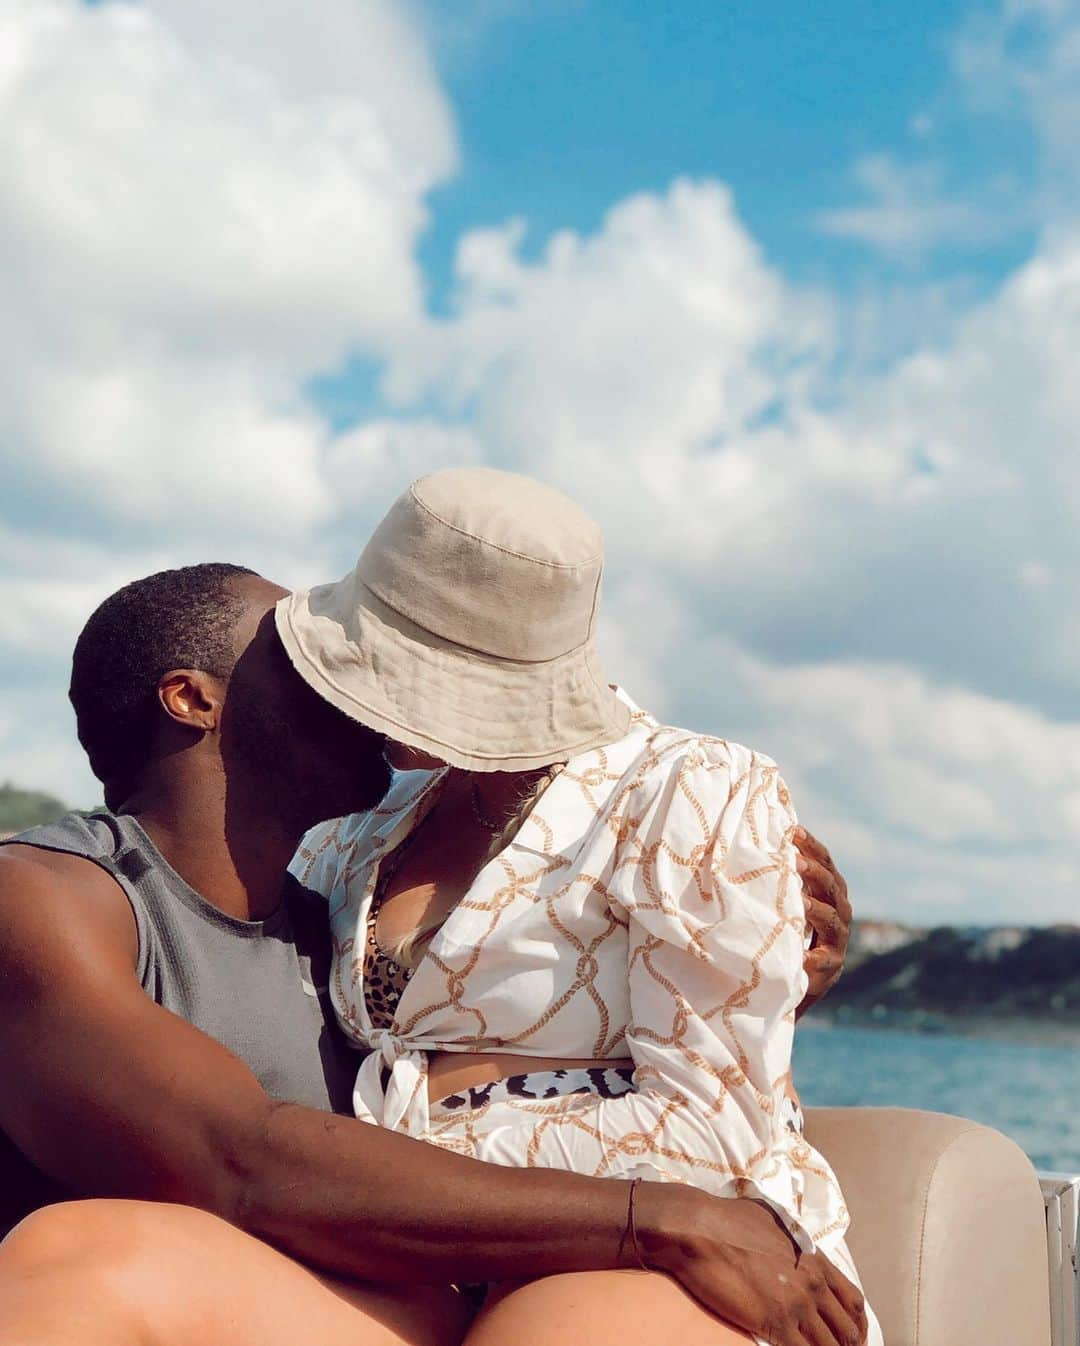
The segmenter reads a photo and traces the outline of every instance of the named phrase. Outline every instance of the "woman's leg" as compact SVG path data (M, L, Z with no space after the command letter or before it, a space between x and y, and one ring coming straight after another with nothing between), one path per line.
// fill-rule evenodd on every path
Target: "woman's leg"
M754 1339L713 1317L673 1280L661 1274L635 1270L558 1274L509 1289L495 1288L465 1339L465 1346L564 1346L569 1342L587 1342L592 1346L748 1346Z
M84 1201L46 1207L27 1218L0 1245L0 1346L147 1346L187 1346L204 1340L218 1346L290 1346L313 1341L322 1346L458 1346L472 1314L461 1295L448 1288L420 1286L397 1290L325 1279L216 1217L188 1207L121 1201Z

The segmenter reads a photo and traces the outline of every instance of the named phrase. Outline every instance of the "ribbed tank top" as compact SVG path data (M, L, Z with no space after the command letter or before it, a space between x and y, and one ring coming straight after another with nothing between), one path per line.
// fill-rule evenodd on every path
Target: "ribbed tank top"
M136 974L144 990L157 1003L207 1033L243 1060L272 1097L328 1111L351 1113L351 1091L360 1059L337 1029L328 995L330 940L326 902L285 874L281 906L264 921L243 921L224 914L191 888L160 854L135 818L102 811L88 815L70 814L56 822L20 833L6 841L86 858L111 875L126 896L134 916L138 942ZM28 1210L66 1195L36 1171L0 1132L0 1236Z

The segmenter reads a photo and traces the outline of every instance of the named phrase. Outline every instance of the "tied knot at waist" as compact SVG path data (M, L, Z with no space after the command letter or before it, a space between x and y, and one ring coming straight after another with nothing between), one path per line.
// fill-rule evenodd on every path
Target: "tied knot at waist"
M353 1104L357 1118L420 1138L426 1133L429 1118L427 1088L427 1052L411 1046L389 1029L371 1030L369 1039L372 1050L361 1064L354 1089Z

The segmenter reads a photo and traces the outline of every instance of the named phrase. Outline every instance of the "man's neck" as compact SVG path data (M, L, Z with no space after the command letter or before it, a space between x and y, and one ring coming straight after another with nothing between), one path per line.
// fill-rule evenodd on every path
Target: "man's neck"
M232 780L226 792L224 779L182 779L183 773L167 776L162 773L158 779L143 782L122 809L136 817L166 861L207 901L226 914L242 920L262 920L280 905L285 874L303 833L303 826L281 819L269 811L258 790L238 788Z

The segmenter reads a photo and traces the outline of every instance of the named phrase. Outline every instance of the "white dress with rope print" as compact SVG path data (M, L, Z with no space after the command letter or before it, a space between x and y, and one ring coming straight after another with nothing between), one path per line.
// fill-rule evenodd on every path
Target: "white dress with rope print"
M365 1008L363 969L366 923L380 862L410 832L437 788L440 773L399 775L379 810L323 825L308 835L291 868L299 880L328 898L335 950L330 992L343 1030L370 1053L360 1067L354 1097L356 1116L481 1160L507 1165L554 1167L591 1175L688 1183L719 1196L749 1196L768 1202L803 1250L818 1249L857 1282L844 1237L849 1218L840 1188L826 1161L806 1143L789 1091L795 1010L805 993L803 904L793 839L796 817L774 762L737 744L664 726L636 708L625 738L572 759L549 786L510 844L485 866L433 938L400 998L391 1027L374 1027ZM566 1089L549 1097L520 1097L496 1090L476 1107L444 1107L427 1101L427 1054L454 1051L633 1061L632 1085L625 1092ZM870 1343L881 1342L872 1316Z

